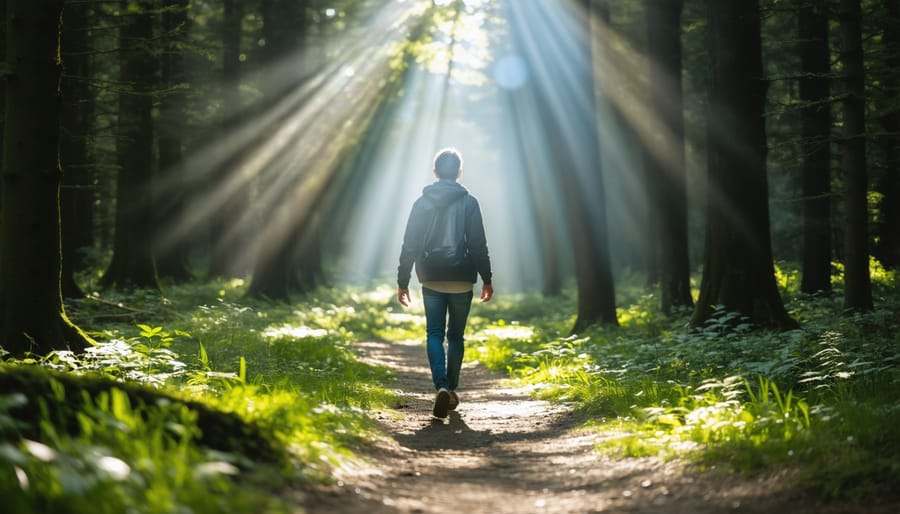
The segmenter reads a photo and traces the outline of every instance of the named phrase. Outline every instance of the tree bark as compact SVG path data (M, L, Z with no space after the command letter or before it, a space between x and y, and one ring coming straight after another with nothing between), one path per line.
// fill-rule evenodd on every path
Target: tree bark
M61 74L58 58L62 1L7 0L7 44L6 61L10 71L7 77L4 146L2 166L2 219L0 223L0 339L5 350L20 357L30 351L41 355L56 349L82 350L90 343L89 338L67 319L62 301L60 277L61 267L61 239L59 219L59 199L61 176L58 158L60 107L59 85Z
M93 118L93 103L88 84L91 71L89 18L90 8L89 4L77 4L65 3L63 11L62 23L61 52L64 74L61 84L61 126L60 161L63 171L61 197L62 257L62 296L69 298L83 297L83 293L74 280L74 271L82 265L83 259L79 249L93 246L93 177L88 150L88 140Z
M118 118L118 130L116 145L119 166L116 197L115 229L112 260L102 279L103 286L139 287L158 288L152 240L154 233L153 221L155 208L149 191L153 191L153 143L152 99L148 85L153 83L156 72L153 59L147 47L153 35L152 19L149 13L154 7L150 0L138 1L138 12L128 12L128 1L121 2L122 21L119 38L121 56L120 81L130 89L119 94Z
M249 205L249 196L247 188L240 188L230 193L219 215L212 222L210 228L210 250L209 275L216 277L239 277L245 275L249 270L243 269L234 257L240 254L240 243L245 240L246 225L243 221ZM240 87L242 78L241 53L241 43L243 32L244 4L238 0L224 0L223 41L223 82L222 133L226 134L240 126L242 122L242 106ZM242 159L242 152L238 151L222 166L221 172L213 176L213 183L208 186L211 190L219 183L227 179L227 174L236 169Z
M305 220L296 219L288 223L271 222L263 227L250 285L246 294L251 296L283 301L290 301L290 290L302 290L297 275L297 259L298 244L303 238ZM289 2L285 0L263 0L261 6L263 21L263 35L266 42L266 64L272 66L280 80L274 80L265 85L263 93L267 103L272 104L288 90L300 82L301 76L295 63L286 68L281 62L293 52L299 50L305 34L305 12L306 2ZM284 171L279 161L283 161L280 156L271 163L269 173L274 179L261 178L263 190L273 187L273 181L283 182L282 193L274 199L265 216L270 220L284 219L291 216L284 210L294 208L285 201L289 193L296 185L294 180L282 180L281 175Z
M697 325L704 323L717 306L742 314L758 325L785 329L798 326L786 312L776 287L771 250L766 169L766 140L764 110L767 86L763 78L758 0L729 0L709 2L709 26L711 58L710 119L708 139L708 169L706 255L700 294L691 323Z
M587 110L571 121L577 124L579 133L583 135L582 158L576 160L570 168L576 173L566 181L573 209L569 218L574 244L578 310L573 332L580 332L593 324L618 325L615 303L615 293L610 256L603 176L600 164L600 141L598 136L595 88L591 0L581 0L581 5L586 14L576 36L581 55L573 56L578 69L579 83L584 90Z
M799 97L802 104L801 108L803 223L803 241L801 290L805 293L831 293L831 256L832 245L830 163L831 114L830 93L830 57L828 35L828 8L826 0L813 0L802 5L799 12L799 50L801 62L801 77L799 81Z
M154 242L157 276L184 283L192 277L187 264L188 244L189 236L176 229L184 214L189 185L185 179L183 139L185 135L186 103L186 78L183 47L187 40L188 24L188 0L168 0L161 17L161 24L163 41L161 62L160 85L164 92L159 101L158 136L159 176L154 203L157 216L155 225L156 235Z
M882 265L890 269L900 269L900 0L884 0L886 15L882 36L886 55L884 76L881 82L885 97L881 124L885 134L880 141L885 161L885 169L880 181L878 189L882 196L880 204L880 222L877 227L877 231L879 242L876 249L878 258Z
M0 54L5 60L7 57L7 49L6 45L7 33L7 4L6 0L0 0ZM2 162L3 152L3 140L5 137L5 113L6 83L5 77L0 80L0 162ZM0 216L2 216L2 204L0 204ZM1 188L3 183L0 183Z
M661 275L661 309L668 314L672 307L689 307L693 305L693 299L691 294L688 240L686 174L685 165L682 72L681 20L684 0L650 0L646 3L648 19L648 53L651 59L649 78L650 86L650 110L658 115L659 130L653 145L667 149L666 154L669 159L664 162L652 156L649 164L649 177L654 185L650 205L658 208Z
M845 268L844 279L844 309L850 311L871 310L873 306L869 270L867 186L865 123L865 82L862 40L862 14L859 0L840 0L841 61L843 65L845 82L845 91L843 103L843 117L842 168L844 176L844 208L845 212L844 239Z

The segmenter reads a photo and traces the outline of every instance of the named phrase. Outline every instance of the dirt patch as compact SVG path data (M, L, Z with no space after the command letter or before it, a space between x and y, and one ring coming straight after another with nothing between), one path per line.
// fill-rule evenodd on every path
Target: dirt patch
M459 392L462 404L443 421L431 417L433 394L424 345L368 342L357 345L364 360L393 368L397 376L396 387L403 401L393 412L374 412L387 435L383 441L361 451L365 462L339 469L340 487L307 497L305 503L310 512L358 513L547 513L551 514L615 512L630 513L779 513L898 512L898 506L868 507L820 503L816 498L792 487L789 475L782 472L752 479L715 470L701 472L678 461L667 462L654 458L610 459L592 449L601 435L579 429L580 423L565 407L531 399L526 391L505 386L501 378L477 364L464 364Z

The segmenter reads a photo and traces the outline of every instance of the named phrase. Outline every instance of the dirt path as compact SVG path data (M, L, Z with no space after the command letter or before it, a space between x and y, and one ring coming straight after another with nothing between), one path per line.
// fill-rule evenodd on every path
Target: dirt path
M896 512L892 510L820 504L790 487L786 477L774 475L752 480L711 470L703 473L686 468L683 462L665 462L655 458L612 460L592 451L599 435L578 429L579 423L565 408L529 398L527 392L502 386L502 379L476 364L465 364L462 373L459 408L443 421L431 417L433 393L423 344L359 343L358 348L365 360L393 368L398 376L397 388L404 402L393 412L375 413L389 438L365 451L366 465L356 465L340 471L341 486L305 502L311 512L356 513L549 513L553 514L613 512L634 513L779 513Z

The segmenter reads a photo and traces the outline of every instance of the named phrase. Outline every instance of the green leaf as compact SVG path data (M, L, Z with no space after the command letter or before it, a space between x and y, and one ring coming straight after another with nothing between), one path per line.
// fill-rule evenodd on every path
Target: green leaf
M202 343L199 343L199 359L204 368L209 369L209 358L204 346Z

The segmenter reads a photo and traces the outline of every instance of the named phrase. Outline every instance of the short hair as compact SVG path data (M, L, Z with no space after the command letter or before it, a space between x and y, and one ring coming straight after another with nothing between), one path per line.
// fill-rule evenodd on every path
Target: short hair
M446 148L437 152L434 159L434 170L440 179L444 179L455 180L458 176L459 171L462 167L462 158L460 152L454 148Z

